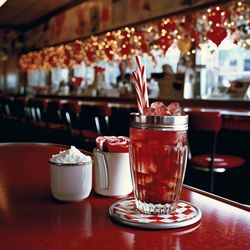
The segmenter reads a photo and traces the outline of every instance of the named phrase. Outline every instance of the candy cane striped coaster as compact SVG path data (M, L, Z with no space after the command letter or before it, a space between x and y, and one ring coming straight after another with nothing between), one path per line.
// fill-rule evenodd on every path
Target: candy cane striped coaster
M142 214L136 209L135 202L133 198L123 199L118 201L109 207L109 212L110 216L114 219L121 223L131 226L144 228L161 229L170 229L183 227L191 225L197 222L201 219L201 213L200 209L193 205L189 203L184 201L180 201L176 209L173 213L164 215L148 215Z

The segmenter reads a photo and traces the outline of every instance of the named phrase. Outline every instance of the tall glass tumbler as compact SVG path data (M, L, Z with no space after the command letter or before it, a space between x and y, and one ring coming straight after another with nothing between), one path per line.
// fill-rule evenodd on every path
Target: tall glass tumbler
M187 143L188 115L176 116L146 116L135 113L130 113L130 161L135 201L137 209L142 213L147 214L167 214L171 213L176 209L181 191L186 167L188 151Z

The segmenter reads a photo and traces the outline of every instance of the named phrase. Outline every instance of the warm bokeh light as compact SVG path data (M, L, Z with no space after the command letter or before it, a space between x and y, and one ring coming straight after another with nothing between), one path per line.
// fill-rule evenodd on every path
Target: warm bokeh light
M39 51L30 52L21 56L19 61L22 71L30 71L38 69L47 71L59 66L63 68L67 67L72 68L83 61L88 65L103 60L109 61L116 60L125 60L130 59L134 55L145 53L151 55L153 49L162 51L163 54L167 53L171 45L174 44L178 47L181 53L187 55L196 54L195 49L199 49L201 44L205 43L209 40L219 46L226 37L230 36L234 43L245 48L250 47L249 41L250 25L250 16L249 12L250 6L242 2L234 2L227 6L221 6L211 7L199 13L193 13L186 16L179 16L168 18L164 18L158 21L148 23L132 27L126 27L122 29L107 32L103 35L97 36L92 35L91 37L68 44L45 48Z

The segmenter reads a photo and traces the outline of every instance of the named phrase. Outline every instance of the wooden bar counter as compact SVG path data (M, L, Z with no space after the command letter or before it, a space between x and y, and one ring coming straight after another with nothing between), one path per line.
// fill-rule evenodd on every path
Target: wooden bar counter
M231 111L248 112L247 115L250 116L250 100L230 99L231 100L198 99L200 98L194 99L183 99L179 100L157 99L151 98L150 103L157 101L161 101L167 104L176 101L180 103L182 107L189 108L207 108L225 110ZM120 105L120 107L134 108L137 107L136 102L136 97L134 96L128 97L130 96L116 97L92 96L70 95L37 95L34 97L41 98L47 98L69 100L78 100L83 102L94 103L104 103L102 102L108 103L112 106Z
M113 249L199 249L250 249L250 208L186 186L183 188L181 199L190 202L201 209L202 215L201 221L193 225L177 229L158 230L142 229L125 226L111 220L108 214L108 208L119 198L109 198L98 196L93 192L88 198L81 202L71 203L61 203L52 198L50 190L50 181L48 159L54 154L65 148L64 146L49 144L25 143L1 143L0 148L0 249L6 250L31 249Z
M223 118L223 128L242 131L250 131L250 100L231 99L227 100L201 99L187 99L177 100L181 106L183 107L185 112L190 112L199 110L206 111L216 111L221 113ZM56 98L64 100L78 100L83 103L93 105L100 103L108 103L111 108L118 109L129 109L133 111L137 109L136 98L134 97L95 97L88 96L68 95L37 95L37 97L42 98ZM150 103L157 101L163 101L166 105L176 100L154 99L150 99Z

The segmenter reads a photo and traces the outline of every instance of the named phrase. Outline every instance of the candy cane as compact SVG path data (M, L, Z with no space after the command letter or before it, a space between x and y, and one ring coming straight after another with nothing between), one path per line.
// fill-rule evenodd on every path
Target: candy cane
M136 72L133 72L134 80L135 78L134 86L136 91L136 95L137 103L140 115L141 114L143 114L143 98L141 89L140 82L138 75Z
M147 88L147 83L145 70L145 66L142 66L140 60L140 59L137 55L135 58L137 66L137 68L140 70L137 72L133 72L133 76L135 81L133 82L135 87L137 100L138 108L140 113L143 114L143 110L147 107L149 107L148 93Z

